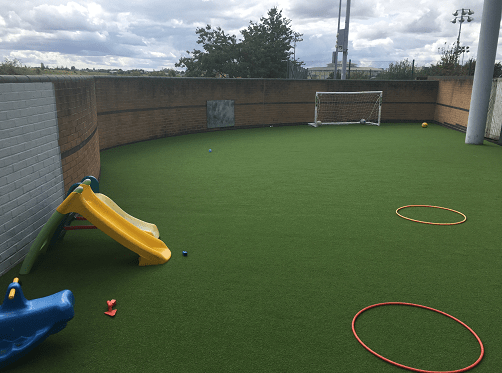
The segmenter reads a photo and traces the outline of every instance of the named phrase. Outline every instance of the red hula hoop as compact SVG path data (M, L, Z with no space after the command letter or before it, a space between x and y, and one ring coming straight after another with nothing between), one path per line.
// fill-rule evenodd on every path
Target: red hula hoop
M450 225L455 225L460 224L466 221L466 215L458 211L451 209L443 207L430 205L408 205L400 207L396 210L396 214L402 218L412 221L425 224L436 225L441 225L445 226ZM439 223L422 221L406 217L400 214L399 215L399 210L403 209L408 207L425 207L436 208L445 210L453 212L463 216L464 219L462 221L450 223Z
M412 371L424 373L457 373L464 372L473 368L480 363L484 355L484 347L480 339L477 335L471 328L461 321L454 317L442 311L429 307L421 305L411 303L399 302L386 302L372 305L365 308L358 312L353 319L352 324L352 330L354 335L359 342L363 347L374 355L387 362L393 365ZM430 310L444 315L456 321L462 325L470 331L474 336L477 340L481 348L481 352L479 357L474 363L467 367L458 370L446 371L437 371L423 370L407 366L393 361L380 355L366 346L358 336L355 330L355 322L358 316L367 310L376 307L383 305L404 305L422 308Z

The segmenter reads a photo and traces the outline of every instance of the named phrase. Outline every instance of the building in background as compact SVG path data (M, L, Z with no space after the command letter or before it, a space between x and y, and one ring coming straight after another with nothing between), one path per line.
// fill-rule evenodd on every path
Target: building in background
M358 67L357 64L350 63L348 67L349 68L347 73L350 80L351 76L363 79L370 79L376 76L385 70L382 68L368 67L366 66L362 67ZM325 67L314 67L308 68L309 74L309 79L328 79L335 69L333 68L335 67L334 63L330 63ZM338 64L338 71L341 72L341 61Z

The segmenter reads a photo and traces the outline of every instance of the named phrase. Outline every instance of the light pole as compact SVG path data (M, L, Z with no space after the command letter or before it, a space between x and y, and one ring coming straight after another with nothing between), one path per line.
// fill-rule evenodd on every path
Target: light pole
M459 25L459 31L457 39L457 44L455 52L456 54L457 59L458 59L460 51L460 42L461 28L463 23L466 22L472 22L473 18L469 16L474 15L474 11L467 9L461 8L463 9L456 10L453 14L454 17L451 21L451 23L456 24L458 19Z
M346 79L346 70L348 51L348 34L349 30L350 8L351 0L346 0L345 27L344 29L340 29L340 21L342 0L340 0L339 5L339 14L337 36L336 50L333 54L332 60L335 66L334 69L334 79L336 79L337 73L338 56L338 52L342 52L342 65L341 78L342 80Z
M459 48L458 53L461 54L462 54L462 64L463 66L464 58L465 53L469 53L470 52L469 47L469 46L463 46Z

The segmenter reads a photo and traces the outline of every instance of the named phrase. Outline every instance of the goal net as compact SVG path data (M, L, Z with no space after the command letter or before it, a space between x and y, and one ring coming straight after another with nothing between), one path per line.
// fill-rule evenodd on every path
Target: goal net
M502 128L502 79L496 78L498 79L493 79L491 92L488 111L487 116L487 120L485 130L485 137L491 139L500 141L500 136Z
M361 92L316 92L315 105L315 116L314 123L309 123L309 125L316 127L320 125L342 125L358 123L373 125L380 125L381 110L382 102L382 91L365 91Z

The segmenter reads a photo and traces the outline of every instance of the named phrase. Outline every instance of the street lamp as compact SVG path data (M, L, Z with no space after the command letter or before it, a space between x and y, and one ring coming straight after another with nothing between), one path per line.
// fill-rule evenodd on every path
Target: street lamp
M466 22L472 22L473 18L469 16L474 15L474 11L467 9L461 8L463 9L457 10L452 14L455 18L451 20L451 23L456 24L458 19L459 25L459 32L457 40L456 53L457 58L458 58L460 51L460 42L461 28L463 23Z

